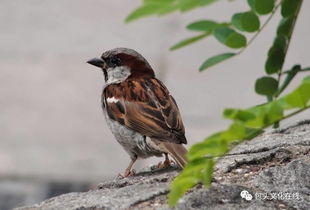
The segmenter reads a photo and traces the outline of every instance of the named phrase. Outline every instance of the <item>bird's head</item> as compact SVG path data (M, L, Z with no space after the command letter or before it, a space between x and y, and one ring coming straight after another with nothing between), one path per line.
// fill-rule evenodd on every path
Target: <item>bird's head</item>
M119 83L127 79L147 78L151 78L155 77L154 71L144 57L138 53L134 50L126 48L117 48L104 52L100 58L94 58L86 62L102 69L105 77L105 81L109 84L114 83Z

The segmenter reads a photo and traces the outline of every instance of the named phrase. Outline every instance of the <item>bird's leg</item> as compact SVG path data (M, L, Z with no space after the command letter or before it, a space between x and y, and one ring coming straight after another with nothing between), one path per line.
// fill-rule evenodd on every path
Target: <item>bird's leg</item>
M137 159L137 158L134 159L130 161L132 162L130 162L128 167L127 167L125 171L124 176L125 177L131 176L135 174L135 170L133 169L131 169L133 165Z
M165 153L164 152L165 158L164 162L159 162L157 166L157 168L161 169L170 167L173 162L174 164L174 161L170 160L169 159L168 155L169 154Z
M120 174L119 173L119 177L125 178L126 177L131 176L135 174L135 170L133 169L131 169L135 162L136 162L137 158L138 157L133 157L135 158L132 158L129 164L124 173L124 175Z

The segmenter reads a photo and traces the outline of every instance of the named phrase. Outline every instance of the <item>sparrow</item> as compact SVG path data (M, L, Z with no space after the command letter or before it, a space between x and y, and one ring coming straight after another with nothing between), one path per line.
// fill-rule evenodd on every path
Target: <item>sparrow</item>
M126 48L117 48L104 52L100 58L94 58L86 62L100 68L103 72L105 82L101 97L103 112L108 126L118 142L129 155L131 160L124 173L123 177L134 175L132 168L138 158L145 158L153 156L165 156L165 162L157 164L159 168L169 167L171 163L169 159L168 154L173 158L177 165L183 168L187 162L186 155L187 151L183 144L188 144L185 135L185 130L177 104L163 83L155 77L154 71L150 65L144 57L134 50Z

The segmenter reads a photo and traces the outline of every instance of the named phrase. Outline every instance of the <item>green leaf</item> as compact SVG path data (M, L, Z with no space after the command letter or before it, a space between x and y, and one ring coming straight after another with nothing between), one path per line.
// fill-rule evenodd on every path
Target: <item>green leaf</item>
M273 47L282 48L283 50L287 47L288 41L287 37L282 35L283 34L279 34L279 36L278 34L274 40L273 45ZM267 52L270 54L268 54L270 57L271 53L272 52Z
M137 19L148 16L156 14L159 10L163 8L162 6L158 4L159 5L145 5L139 8L138 8L131 13L126 17L125 22L128 23Z
M214 2L218 0L178 0L179 3L178 6L180 10L181 11L183 12L193 9L197 7L200 7L205 6Z
M185 172L182 172L181 176L184 177L192 175L194 173L196 173L204 169L206 164L209 162L210 158L202 157L199 158L191 160L190 163L185 166L186 168L187 169L183 171Z
M283 0L281 7L281 15L284 17L292 16L292 15L296 13L296 12L300 6L300 5L302 2L302 0Z
M281 35L285 36L289 39L291 28L293 27L294 23L294 17L287 17L289 18L285 18L281 19L280 23L277 29L277 35Z
M252 10L261 15L264 15L269 13L273 10L274 6L274 0L248 0L248 3Z
M246 140L250 140L254 138L263 133L264 133L264 130L263 129L247 128L246 132L247 134L247 135L245 139Z
M236 109L225 109L223 113L223 116L226 118L234 120L238 120L244 122L251 120L255 118L255 114L254 114L251 112L246 110Z
M285 57L285 53L287 46L287 39L286 37L282 35L278 35L275 40L272 47L270 48L268 52L268 56L265 65L265 70L267 74L271 74L276 73L282 68L284 61Z
M186 28L190 30L199 31L201 31L212 32L218 25L219 24L214 21L208 20L199 20L201 21L197 21L192 23L188 25L187 26Z
M152 15L161 15L169 13L179 8L177 6L175 3L175 0L144 0L144 4L140 7L136 9L128 15L126 19L125 20L126 23L133 21L137 19Z
M211 183L212 179L213 169L215 164L213 160L212 159L208 159L208 161L205 165L204 171L202 173L202 181L205 187L208 187Z
M275 79L271 77L266 77L268 76L264 77L263 77L256 80L255 86L255 90L257 94L268 96L272 96L277 92L278 88L278 81Z
M162 16L172 12L178 9L176 5L167 5L167 6L158 10L157 14L158 16Z
M208 179L208 177L203 176L202 173L203 171L212 174L213 170L213 166L214 162L208 158L203 157L192 161L185 166L184 170L180 173L178 177L175 178L171 184L171 190L169 194L168 195L168 202L169 206L174 206L179 198L183 195L184 195L187 190L197 184L199 180L198 177L201 179ZM209 170L208 172L205 170Z
M228 27L222 26L216 28L213 33L217 40L229 47L232 48L242 48L242 47L246 46L246 37L230 28Z
M277 94L277 96L281 94L286 88L290 83L295 76L296 76L299 71L301 71L301 66L299 65L295 65L287 74L285 79L278 91Z
M249 12L237 13L232 16L232 24L238 29L242 31L250 32L254 32L258 30L260 27L260 22L258 17L254 12L250 11Z
M266 110L266 105L269 103L265 103L264 105L252 107L253 108L248 109L248 111L251 111L254 115L255 113L256 118L247 122L246 123L247 126L252 128L256 128L259 129L264 127L265 125L264 119L267 111Z
M199 7L207 6L208 5L214 2L219 1L217 0L144 0L142 6L136 9L129 14L125 20L126 23L145 17L153 15L158 15L158 16L167 14L172 12L176 10L179 10L183 12Z
M205 156L219 156L223 154L228 150L228 146L226 141L225 140L218 137L219 138L214 139L210 138L205 139L204 141L196 144L191 147L187 155L187 156L189 160L193 160L200 157Z
M175 50L185 46L189 45L202 39L208 36L209 35L211 34L209 33L205 33L194 37L188 38L179 42L171 47L170 50Z
M255 128L247 127L247 123L245 123L240 121L236 121L232 123L226 132L224 132L222 137L224 138L229 142L239 142L243 140L248 140L253 138L262 133L263 131L260 127L259 129ZM242 111L247 111L248 113L248 110L244 110Z
M276 101L272 101L268 106L267 104L268 110L267 108L266 116L264 120L265 125L269 125L274 123L280 120L283 116L284 111L281 105Z
M144 4L165 4L174 2L176 0L143 0Z
M246 136L246 130L244 124L240 123L240 120L239 122L235 122L230 125L227 131L223 133L223 138L226 140L231 141L229 142L234 141L238 139L244 139Z
M164 4L172 4L176 2L176 0L143 0L144 5L157 4L163 5Z
M303 79L302 83L306 84L310 84L310 75L308 76L307 76Z
M246 126L253 128L257 128L256 131L260 133L260 129L261 129L277 122L283 117L283 112L284 108L283 108L282 104L277 101L271 101L273 102L266 103L260 106L253 107L247 110L250 111L254 114L255 112L256 119L246 122Z
M270 52L265 65L265 69L267 74L271 74L276 73L281 69L284 62L285 54L285 53L282 48L272 47L269 52Z
M304 79L302 85L301 85L295 90L284 98L285 101L288 105L287 109L288 108L303 108L307 106L310 99L310 76L308 76L308 77Z
M223 132L221 137L227 141L225 142L238 142L244 140L253 138L258 135L262 133L264 131L260 128L256 128L248 127L248 122L234 121L225 132ZM242 110L245 112L249 112L249 110ZM253 119L254 119L257 117L255 116Z
M181 177L177 177L173 182L171 186L171 190L169 194L168 195L168 203L170 207L171 207L175 206L178 200L181 196L185 194L186 191L198 183L194 177L187 177L185 178Z
M224 61L225 60L226 60L234 56L235 55L237 54L235 53L222 53L224 54L220 54L212 57L206 60L199 68L200 71L202 71L212 66Z

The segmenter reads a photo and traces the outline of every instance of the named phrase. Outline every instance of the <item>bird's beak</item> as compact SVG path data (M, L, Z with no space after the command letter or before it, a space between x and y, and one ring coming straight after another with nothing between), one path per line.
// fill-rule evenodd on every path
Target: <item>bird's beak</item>
M94 58L89 60L86 62L97 67L102 68L103 68L104 64L105 63L103 59L99 58Z

